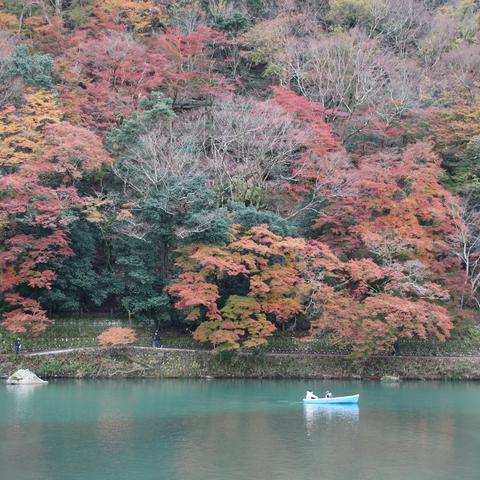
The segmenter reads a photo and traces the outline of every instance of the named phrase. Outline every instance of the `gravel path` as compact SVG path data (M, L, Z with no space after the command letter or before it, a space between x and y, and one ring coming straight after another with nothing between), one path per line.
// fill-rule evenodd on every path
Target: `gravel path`
M27 356L36 356L55 355L69 353L78 353L98 351L102 349L102 347L80 347L76 348L72 348L53 350L36 352L26 353L21 354ZM153 351L157 350L162 351L182 351L186 352L205 351L209 351L207 350L184 349L178 348L163 348L165 347L157 348L152 347L130 346L126 346L126 347L137 350L144 350Z
M85 353L99 351L110 348L112 347L79 347L75 348L61 349L27 353L22 353L23 356L35 356L58 355L69 353ZM215 353L215 350L195 349L176 348L164 347L157 348L153 347L135 346L131 346L125 345L118 348L125 347L136 350L177 352L202 352ZM466 355L412 355L406 354L398 356L401 358L451 358L449 359L466 357L473 358L480 358L480 355L476 354ZM273 356L285 356L302 354L302 352L293 352L289 353L285 352L269 352L268 355ZM317 353L309 353L320 357L330 357L332 356L343 357L348 355ZM240 355L250 355L250 352L240 352ZM384 357L387 355L372 355L372 357Z

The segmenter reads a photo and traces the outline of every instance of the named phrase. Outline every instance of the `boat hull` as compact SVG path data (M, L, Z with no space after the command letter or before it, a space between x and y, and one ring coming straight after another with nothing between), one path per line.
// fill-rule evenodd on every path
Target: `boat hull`
M354 395L339 397L326 398L310 399L303 399L303 404L354 404L358 403L359 398L359 394Z

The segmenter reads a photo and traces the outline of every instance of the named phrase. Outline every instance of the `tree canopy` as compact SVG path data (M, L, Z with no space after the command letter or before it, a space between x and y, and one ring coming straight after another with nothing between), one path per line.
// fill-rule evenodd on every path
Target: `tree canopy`
M253 348L266 342L276 329L290 329L306 336L329 332L361 355L386 350L398 338L435 336L443 340L467 310L477 310L480 303L479 180L480 7L474 1L372 0L288 1L119 0L95 1L3 0L0 7L0 326L13 332L40 334L58 314L121 312L133 323L194 327L194 338L226 349Z

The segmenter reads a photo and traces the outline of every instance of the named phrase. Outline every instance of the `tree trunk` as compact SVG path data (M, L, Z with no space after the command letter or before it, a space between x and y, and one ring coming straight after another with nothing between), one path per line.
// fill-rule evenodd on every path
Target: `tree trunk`
M62 6L63 0L55 0L55 12L56 16L61 16L62 14Z

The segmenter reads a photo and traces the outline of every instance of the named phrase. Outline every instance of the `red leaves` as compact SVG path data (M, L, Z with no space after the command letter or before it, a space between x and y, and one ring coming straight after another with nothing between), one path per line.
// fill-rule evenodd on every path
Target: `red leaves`
M87 123L97 128L106 128L117 124L119 116L125 118L129 116L136 109L139 99L153 89L160 87L164 79L162 74L167 68L166 61L162 56L148 51L146 47L136 42L125 34L113 31L79 43L78 61L80 66L80 75L85 85L85 93L82 102L82 107Z
M283 323L288 321L303 310L302 302L306 291L302 274L303 264L298 256L305 247L305 243L302 239L284 238L271 232L265 224L243 233L237 228L232 229L232 237L230 243L223 247L217 246L201 245L182 250L183 256L176 262L184 271L175 282L168 287L168 292L179 299L175 306L186 311L188 320L203 320L193 336L199 340L220 344L222 348L230 348L251 347L265 342L265 337L271 335L275 329L274 322ZM238 295L238 278L247 279L248 291L243 295ZM230 293L220 295L221 290L230 290L230 282L234 285Z
M191 272L186 272L180 275L179 280L168 287L168 292L180 299L175 303L176 308L185 310L189 313L188 320L195 320L200 317L201 312L198 307L202 306L206 308L208 318L213 319L221 319L216 302L219 298L218 287L214 284L206 282L204 277L201 273Z
M0 326L13 333L23 333L27 331L27 326L31 326L31 331L34 335L42 332L53 322L47 318L44 311L36 300L26 298L16 293L8 293L4 295L4 300L14 308L10 311L3 314L3 320L0 324Z
M398 270L401 266L381 267L368 259L344 261L337 261L335 266L325 277L325 272L317 271L310 280L316 287L312 289L311 301L315 311L320 312L311 323L312 334L321 331L331 331L338 342L344 342L352 345L355 354L366 355L389 349L397 338L409 338L413 336L424 338L428 335L434 335L441 340L445 339L453 325L446 308L437 304L423 300L445 300L445 292L439 285L428 281L427 272L423 272L423 276L418 274L413 278L406 269ZM328 285L321 282L328 278Z
M275 324L284 324L296 316L307 314L311 319L312 334L322 330L332 331L336 339L353 345L355 353L368 354L389 348L395 339L402 337L434 335L441 339L445 338L452 326L446 308L426 301L435 301L447 299L445 289L429 280L430 273L419 264L411 263L381 266L369 258L343 261L336 257L328 246L317 241L306 242L302 239L283 238L269 231L264 224L243 233L237 226L233 229L230 243L223 247L199 245L183 249L177 264L184 272L168 288L168 292L179 299L175 306L188 314L187 319L201 321L193 337L203 342L208 341L227 349L259 345L275 330ZM242 282L247 286L240 296Z
M45 127L45 137L48 145L44 154L44 161L50 164L52 170L58 174L64 173L75 179L80 178L83 172L95 170L111 163L112 159L104 149L101 139L94 133L82 127L75 126L65 122L55 124Z
M442 341L446 338L453 325L446 308L421 300L414 301L382 293L369 296L360 302L356 302L352 297L345 296L345 293L338 293L329 287L323 287L318 293L316 299L322 302L322 313L319 318L312 322L313 331L323 330L332 331L339 342L353 343L354 352L359 355L367 355L380 351L389 351L396 339L417 336L425 339L427 335L433 335Z
M454 229L453 221L448 206L451 202L451 195L440 183L442 172L439 159L431 150L429 145L422 143L408 146L404 153L383 153L360 158L353 164L334 137L331 126L324 121L325 111L322 106L311 102L286 89L275 89L275 101L289 112L295 114L304 127L306 152L296 161L288 187L295 198L303 200L306 209L316 210L320 212L314 223L319 239L330 244L339 253L357 258L361 256L373 257L368 260L357 260L350 262L344 270L355 279L356 295L363 296L371 281L381 281L384 274L378 264L389 266L409 260L419 260L435 272L458 270L458 262L453 262L446 240ZM441 298L441 287L432 285L430 290L437 291L428 298ZM403 278L402 288L405 295L408 282ZM427 288L422 287L421 297L425 298Z
M222 33L202 25L196 30L190 34L184 35L172 29L168 29L165 33L148 40L148 46L160 55L168 62L168 74L162 87L167 95L185 97L198 98L224 95L226 91L234 89L231 83L223 76L214 72L217 70L213 53L214 48L230 43Z
M33 287L50 288L51 282L55 277L55 274L50 270L39 271L43 264L55 263L58 257L71 255L73 253L68 246L65 232L58 230L47 236L37 238L32 235L17 235L11 238L7 242L8 251L0 251L0 271L4 272L0 279L0 292L6 292L21 284L26 283Z
M139 100L155 90L160 90L166 95L180 100L184 97L197 99L224 94L229 85L225 78L215 73L213 68L214 60L211 51L213 44L227 41L222 34L206 27L202 27L187 36L172 30L144 39L143 43L138 42L125 32L109 28L107 33L91 35L72 35L73 48L67 51L63 60L67 71L65 75L71 82L70 88L64 89L63 97L73 110L68 113L70 118L76 118L80 115L84 123L96 130L106 130L128 117L137 109ZM82 85L82 90L78 89L77 85Z
M310 139L309 144L312 153L321 157L326 155L331 152L341 149L341 143L336 140L334 136L332 126L325 121L325 109L321 104L312 102L290 90L282 87L277 87L273 89L274 93L274 102L280 106L288 112L296 115L301 123L305 125L309 130Z
M384 154L361 159L355 176L353 194L331 201L314 225L323 235L322 239L327 239L347 253L356 251L361 244L384 262L390 263L399 258L420 259L432 264L437 255L447 255L446 244L441 244L453 228L448 206L451 196L440 183L441 171L439 160L431 151L428 144L418 143L407 148L402 156Z
M37 302L15 294L16 290L25 286L37 289L50 288L55 276L55 270L62 258L74 254L69 246L67 227L70 216L65 214L68 210L81 207L82 203L73 182L81 178L83 173L100 167L111 160L104 150L100 139L93 133L65 122L60 122L56 102L52 95L39 92L27 96L26 103L20 110L3 112L0 116L0 135L7 139L5 148L0 150L0 164L15 165L14 171L0 178L0 226L4 235L0 242L0 291L13 310L4 314L2 326L10 331L23 332L28 324L32 324L32 333L42 332L48 325L49 321Z
M273 101L295 117L298 123L298 130L302 132L300 136L296 133L298 141L305 146L304 150L292 164L289 182L284 186L294 200L304 203L303 207L291 216L295 215L305 210L317 210L319 205L340 200L355 193L352 187L353 183L354 167L351 160L344 150L341 143L334 135L332 125L325 121L325 110L321 105L309 101L304 97L284 88L275 88ZM335 222L335 215L331 215L327 212L322 213L322 218L329 217L329 223Z
M210 272L221 271L230 276L234 276L242 274L248 274L248 270L242 263L242 259L241 255L222 250L222 248L213 246L201 246L191 256L192 259L197 260L206 272Z

